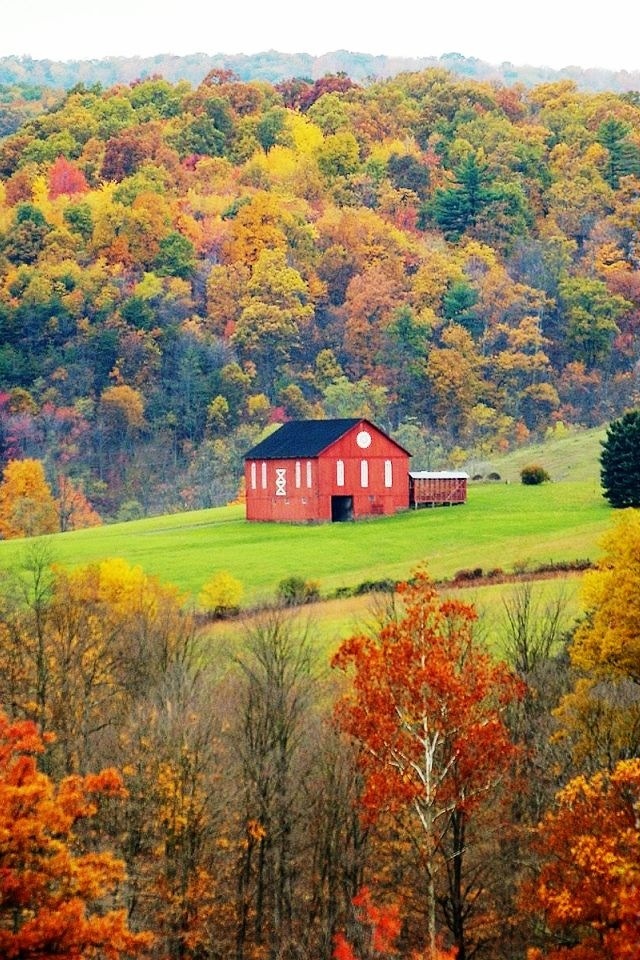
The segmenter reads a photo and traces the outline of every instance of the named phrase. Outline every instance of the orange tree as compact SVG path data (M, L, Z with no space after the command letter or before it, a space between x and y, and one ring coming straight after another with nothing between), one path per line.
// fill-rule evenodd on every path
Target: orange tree
M375 636L357 635L344 641L334 658L334 666L352 672L352 686L338 705L339 724L362 744L361 759L364 781L362 800L365 816L373 820L387 812L409 811L420 832L425 877L428 950L435 956L438 943L436 917L436 875L443 866L448 889L444 913L457 949L458 960L466 960L469 944L467 924L482 890L465 872L470 820L489 799L495 803L506 775L512 770L516 754L504 720L504 711L520 694L520 684L504 664L493 661L474 639L473 626L476 619L474 608L457 600L442 600L424 571L417 571L412 581L396 588L402 607Z
M638 815L640 808L640 759L619 762L612 773L598 773L588 779L581 777L574 779L558 794L556 808L548 813L538 828L537 847L542 857L542 864L536 880L526 887L522 898L525 911L540 913L544 918L551 945L547 950L530 950L530 960L636 960L640 942L640 833Z
M124 879L122 863L107 852L78 853L76 831L81 822L95 815L99 797L123 793L119 775L113 770L85 777L68 777L57 785L37 769L35 757L44 750L44 744L34 724L28 721L10 722L4 713L0 713L0 955L7 960L27 960L54 956L63 960L95 959L110 960L144 955L151 941L149 934L134 933L128 929L124 910L112 909L116 889Z

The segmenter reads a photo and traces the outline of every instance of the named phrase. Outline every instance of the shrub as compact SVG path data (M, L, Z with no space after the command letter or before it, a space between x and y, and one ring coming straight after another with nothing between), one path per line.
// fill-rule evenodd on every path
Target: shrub
M116 516L117 522L126 522L141 519L144 517L144 509L141 503L138 500L132 499L123 502L118 509Z
M220 618L237 613L244 591L242 583L226 571L220 571L205 583L199 596L200 605L215 616Z
M319 589L318 584L312 581L306 581L301 577L295 576L291 576L279 582L277 589L277 596L279 601L286 606L293 606L302 605L319 599Z
M456 583L475 580L482 579L483 575L483 569L480 567L468 569L464 568L456 571L453 578L453 582Z
M397 587L396 581L389 579L384 579L380 580L374 580L364 581L358 585L353 591L353 595L358 596L365 595L369 593L382 592L393 593Z
M520 474L521 482L526 485L538 485L550 480L549 476L545 469L541 466L536 464L532 464L522 468Z

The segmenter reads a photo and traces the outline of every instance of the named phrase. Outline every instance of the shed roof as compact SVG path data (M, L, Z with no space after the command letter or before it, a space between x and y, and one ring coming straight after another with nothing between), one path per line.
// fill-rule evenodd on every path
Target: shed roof
M315 458L355 426L364 422L387 437L380 429L363 418L345 418L339 419L289 421L245 453L245 459L268 459ZM402 446L389 438L389 440L405 452Z
M469 477L468 473L461 471L410 471L409 476L413 479L468 479Z

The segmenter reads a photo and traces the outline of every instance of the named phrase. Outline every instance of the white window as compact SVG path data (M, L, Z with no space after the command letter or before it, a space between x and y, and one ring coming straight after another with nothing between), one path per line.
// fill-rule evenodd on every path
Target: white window
M267 466L266 462L262 462L261 467L261 481L262 489L266 490L267 486Z
M360 468L361 478L361 486L364 488L368 487L369 481L369 476L368 461L362 459Z
M255 490L257 486L257 472L256 463L252 461L250 469L250 479L251 489Z
M306 480L307 488L312 489L312 463L309 459L306 463Z
M295 485L298 490L301 486L301 463L298 461L296 461L295 466Z
M385 460L384 469L384 480L386 488L391 488L393 485L393 469L391 460Z
M344 462L343 460L336 460L336 480L337 486L344 486L345 479Z

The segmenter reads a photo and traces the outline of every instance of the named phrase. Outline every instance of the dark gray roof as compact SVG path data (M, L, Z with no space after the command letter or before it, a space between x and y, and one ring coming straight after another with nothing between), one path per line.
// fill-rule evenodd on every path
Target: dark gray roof
M245 455L245 459L314 458L353 427L364 421L361 418L310 420L289 421L251 449Z
M352 418L317 420L300 420L287 422L262 441L245 453L245 460L268 459L315 458L350 430L360 424L366 425L386 437L408 456L412 456L404 447L366 418Z

